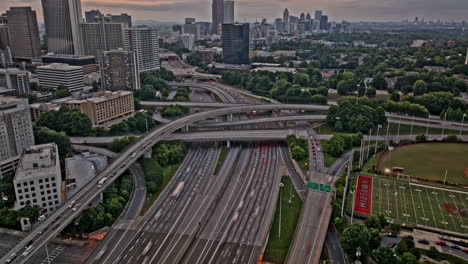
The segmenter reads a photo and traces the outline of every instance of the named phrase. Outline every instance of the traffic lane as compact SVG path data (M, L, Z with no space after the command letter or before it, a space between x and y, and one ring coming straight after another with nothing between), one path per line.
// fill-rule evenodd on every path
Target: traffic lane
M335 228L332 223L330 223L328 229L326 239L326 245L330 259L334 264L344 264L346 263L345 258L342 247Z

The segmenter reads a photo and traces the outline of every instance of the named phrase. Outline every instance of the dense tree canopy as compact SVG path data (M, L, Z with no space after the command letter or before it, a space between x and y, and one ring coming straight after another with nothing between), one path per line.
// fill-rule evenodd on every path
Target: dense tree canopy
M36 126L42 126L60 132L65 132L69 136L87 136L90 134L92 126L90 119L84 114L83 114L78 110L63 106L57 111L53 111L41 114L39 118L36 122Z

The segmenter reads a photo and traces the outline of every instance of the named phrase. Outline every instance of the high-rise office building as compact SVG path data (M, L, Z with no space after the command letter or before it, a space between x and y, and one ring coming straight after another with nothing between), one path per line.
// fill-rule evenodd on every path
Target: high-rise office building
M61 173L58 149L55 143L49 144L37 145L25 149L22 155L13 181L15 190L16 200L15 208L19 209L23 207L27 204L36 205L43 208L47 215L59 208L62 203L61 180Z
M200 29L200 34L205 35L213 34L212 33L212 24L209 22L196 22L195 24L199 25Z
M98 10L93 10L89 11L86 11L85 14L85 19L86 23L91 23L95 22L95 18L99 16L101 16L101 12Z
M18 68L11 68L9 69L0 69L0 87L4 87L8 89L11 89L16 90L16 94L18 95L20 94L29 93L30 91L29 72L17 69Z
M290 16L289 17L289 12L287 8L286 8L283 13L283 22L287 23L289 22L289 18Z
M225 0L223 6L223 21L224 19L223 23L229 24L234 23L234 1L232 0Z
M316 10L315 13L314 19L320 21L322 17L322 10Z
M190 34L194 36L195 38L195 40L199 40L201 37L201 33L200 24L184 24L184 34Z
M3 49L0 48L0 68L7 68L11 66L12 64L12 58L11 51L9 46L8 46Z
M64 86L71 92L77 91L83 89L84 85L83 68L82 66L71 66L67 64L54 63L44 66L37 66L37 72L40 85L45 86L51 88L56 88L60 86Z
M123 13L119 15L110 15L111 19L110 21L113 23L125 23L126 25L126 27L132 27L132 17L130 15Z
M223 62L227 64L236 64L240 65L249 63L249 38L250 30L249 24L223 24L222 28L223 58Z
M123 34L125 26L125 23L110 23L111 18L102 15L95 18L95 22L91 23L80 23L80 27L83 44L83 54L98 57L100 51L105 51L113 49L124 48L124 43Z
M136 27L138 28L128 28L124 29L124 34L125 50L135 51L137 57L138 73L160 70L159 51L158 33L156 29L152 28Z
M0 97L0 161L4 161L19 155L23 152L24 149L34 145L34 139L29 107L28 100L23 98L21 99L13 97Z
M100 62L101 82L101 88L104 90L114 91L123 90L136 90L140 89L140 83L136 55L134 51L125 51L121 49L118 50L104 51L100 53L99 64Z
M212 5L212 25L213 29L212 30L213 34L219 34L220 32L220 27L224 20L224 16L223 18L224 12L224 0L213 0Z
M193 34L188 34L184 33L178 37L180 43L182 47L187 49L189 50L193 50L195 47L195 38Z
M48 51L57 54L70 54L81 55L83 52L81 36L79 28L79 24L83 21L81 11L81 0L42 0L42 5L46 32Z
M41 50L38 26L36 12L31 9L31 7L11 7L6 13L8 21L8 25L10 36L11 52L13 58L28 59L39 58L41 54Z
M41 57L44 64L61 63L67 64L73 66L82 66L83 68L83 72L85 75L90 74L97 71L97 67L96 58L93 56L78 55L58 54L48 54Z
M10 47L10 38L8 25L8 21L6 15L0 15L0 49L5 49L8 47Z
M320 29L323 30L328 30L328 16L326 15L322 15L320 22Z

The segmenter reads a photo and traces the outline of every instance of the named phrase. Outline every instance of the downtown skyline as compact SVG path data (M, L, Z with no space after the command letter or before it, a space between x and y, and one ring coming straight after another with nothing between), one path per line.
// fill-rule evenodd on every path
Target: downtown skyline
M325 10L335 21L345 20L350 21L374 21L378 22L410 20L417 16L426 20L461 21L467 19L465 11L468 7L468 1L458 0L437 1L433 0L412 0L408 1L398 0L383 1L359 0L333 0L325 2L316 0L258 0L252 1L236 0L236 15L235 20L241 22L252 22L266 17L270 22L282 14L284 8L288 8L291 14L312 12L317 9ZM199 21L211 21L211 0L205 0L105 0L82 0L82 12L93 9L99 9L104 13L127 13L131 15L137 20L152 20L164 22L181 22L186 17L195 17ZM29 6L38 11L38 20L43 22L42 8L39 0L8 0L0 2L0 9L6 10L11 6Z

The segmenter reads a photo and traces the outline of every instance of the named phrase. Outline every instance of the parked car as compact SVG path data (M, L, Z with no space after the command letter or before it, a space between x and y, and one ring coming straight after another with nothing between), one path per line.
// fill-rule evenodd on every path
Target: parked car
M419 241L418 239L418 243L425 244L425 245L429 245L430 244L428 240L424 239L420 239Z
M395 233L390 233L386 234L387 237L391 237L396 238L397 236L397 234Z
M443 241L436 241L435 244L438 245L443 246L447 246L447 243Z
M455 249L461 249L461 247L455 244L451 244L450 247L450 248Z
M460 250L464 251L462 252L468 253L468 248L464 248Z

